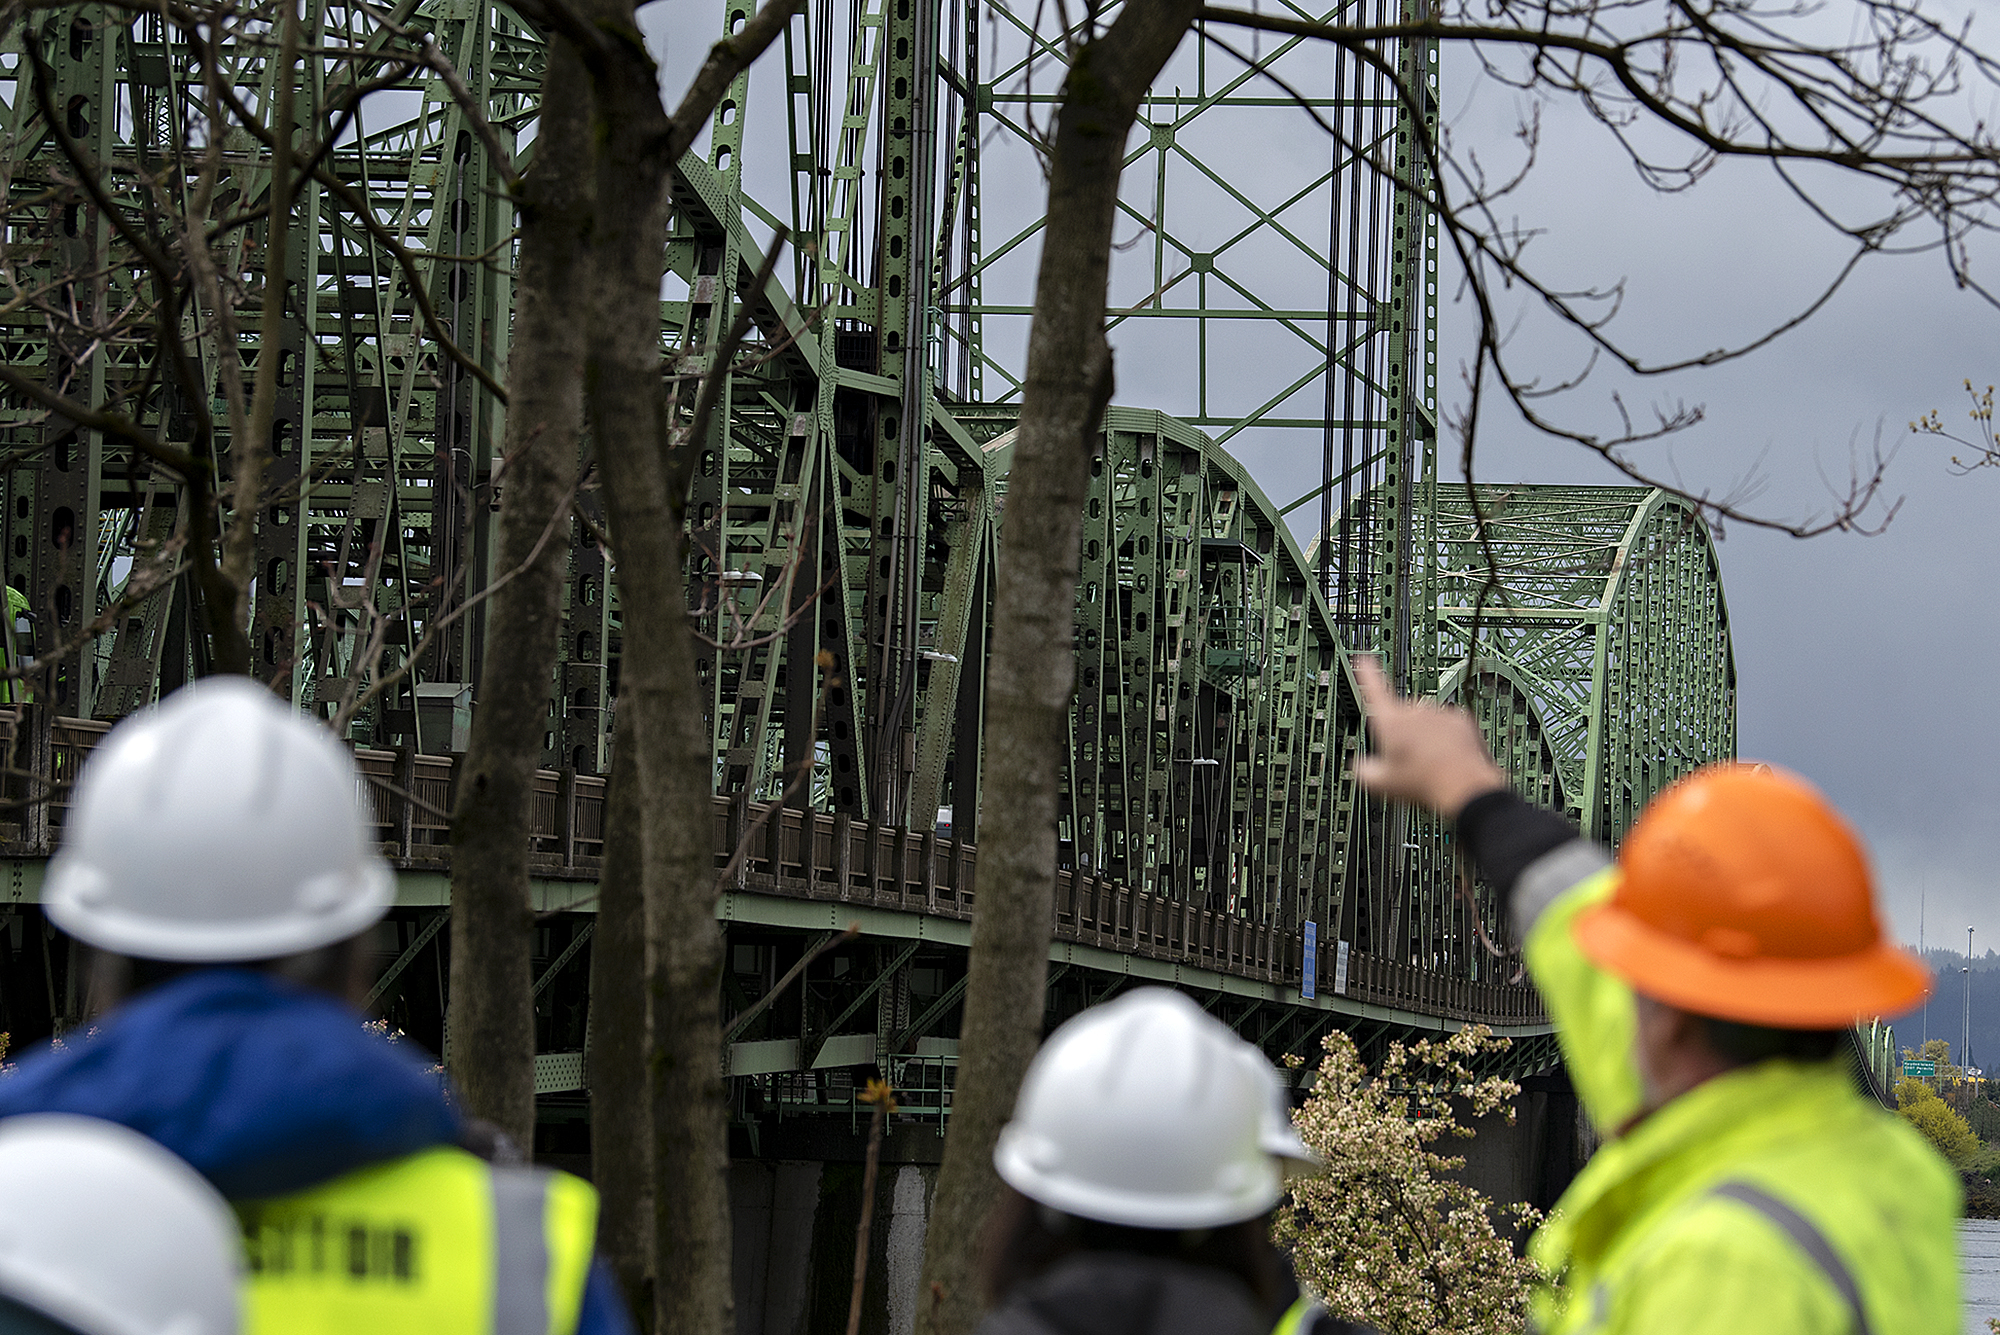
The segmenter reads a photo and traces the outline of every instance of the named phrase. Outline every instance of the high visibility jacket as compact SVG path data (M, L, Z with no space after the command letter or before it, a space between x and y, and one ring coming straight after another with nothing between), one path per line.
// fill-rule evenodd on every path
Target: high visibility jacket
M1635 1005L1630 988L1585 960L1570 930L1579 912L1612 894L1617 873L1574 843L1547 855L1523 874L1515 895L1550 903L1527 933L1526 960L1554 1021L1573 1082L1597 1125L1616 1134L1584 1167L1531 1244L1531 1254L1550 1281L1533 1299L1531 1325L1544 1332L1681 1335L1954 1335L1960 1328L1956 1225L1962 1201L1957 1177L1918 1132L1857 1093L1841 1059L1824 1062L1765 1061L1715 1077L1635 1121L1643 1102L1634 1055ZM1533 882L1552 873L1572 880L1549 900Z
M1315 1328L1325 1314L1322 1305L1315 1299L1302 1293L1288 1308L1273 1328L1272 1335L1314 1335Z
M1286 1311L1272 1330L1271 1335L1378 1335L1374 1328L1346 1321L1332 1316L1315 1298L1303 1293Z
M573 1335L596 1235L597 1196L591 1186L568 1174L523 1167L494 1166L458 1148L442 1147L353 1172L296 1195L237 1206L245 1232L248 1277L243 1332L252 1335Z

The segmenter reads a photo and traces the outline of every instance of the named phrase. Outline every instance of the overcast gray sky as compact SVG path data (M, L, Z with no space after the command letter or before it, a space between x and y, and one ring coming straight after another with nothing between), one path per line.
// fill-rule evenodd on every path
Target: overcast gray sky
M1944 443L1908 435L1906 423L1932 407L1966 428L1963 380L2000 381L2000 315L1974 295L1956 291L1939 256L1876 261L1806 327L1744 362L1636 388L1600 376L1575 396L1572 420L1606 422L1613 387L1635 405L1676 398L1705 405L1702 425L1641 457L1694 490L1729 494L1748 476L1760 480L1756 507L1794 520L1832 507L1826 479L1845 482L1854 450L1900 446L1889 483L1902 508L1883 537L1828 536L1805 541L1732 524L1720 546L1739 674L1741 752L1793 768L1820 784L1853 818L1872 847L1899 936L1916 942L1920 899L1927 899L1929 943L1962 945L1968 922L1979 929L1981 949L2000 945L2000 715L1992 683L2000 633L2000 470L1954 475ZM1844 253L1758 166L1725 167L1689 193L1665 198L1645 188L1597 129L1561 103L1544 108L1540 164L1514 205L1523 224L1542 230L1532 253L1566 282L1629 285L1621 331L1655 355L1688 354L1743 337L1788 314ZM1478 465L1484 481L1611 482L1619 478L1572 447L1536 438L1498 408L1488 414ZM1502 162L1521 110L1516 94L1481 84L1467 59L1447 57L1443 101L1457 144ZM786 199L777 54L754 75L744 159L752 188L773 207ZM1119 337L1118 402L1185 411L1186 359L1129 327ZM1325 153L1308 124L1257 118L1220 149L1244 179L1278 178ZM1230 444L1273 497L1288 499L1317 485L1319 440L1246 434ZM643 11L670 95L682 88L714 31L709 6L678 4ZM998 147L983 170L988 246L1011 215L1039 211L1040 180L1022 158L1009 167ZM1521 307L1512 347L1555 373L1576 366L1570 348L1532 305ZM1471 314L1446 293L1443 397L1448 407L1465 396L1455 374L1469 349ZM2000 51L2000 8L1987 4L1974 29ZM1151 272L1142 249L1118 260L1127 286ZM1037 251L1022 248L1009 281L1025 284ZM1844 25L1843 0L1832 0L1820 21ZM1990 246L1973 261L2000 268ZM1186 48L1170 78L1185 77ZM1254 345L1232 350L1254 363Z
M1703 425L1644 457L1693 489L1726 492L1744 475L1766 480L1755 504L1768 514L1795 519L1833 507L1826 479L1845 484L1856 449L1900 445L1889 482L1902 507L1881 537L1833 535L1803 541L1733 524L1720 545L1740 682L1739 725L1742 754L1792 767L1818 782L1854 819L1870 843L1898 934L1914 943L1925 899L1928 943L1963 946L1965 925L1977 927L1981 949L2000 944L2000 721L1991 682L2000 647L2000 471L1955 472L1947 443L1907 434L1908 421L1935 407L1954 428L1967 431L1965 379L1982 388L2000 378L2000 316L1979 297L1956 289L1937 254L1873 262L1813 323L1746 361L1678 378L1667 391L1707 407ZM1658 353L1692 353L1766 325L1828 273L1843 253L1760 166L1726 168L1684 196L1656 196L1606 150L1601 132L1552 107L1536 185L1521 205L1571 272L1598 282L1629 280L1628 323L1637 340ZM1484 476L1524 481L1610 480L1610 469L1522 430L1497 411L1481 453ZM1464 140L1504 128L1512 99L1479 94L1462 81L1445 94ZM1973 29L2000 48L2000 11L1987 7ZM1447 307L1446 328L1462 338L1471 323L1462 307ZM1974 268L1990 282L2000 251L1975 250Z
M1963 381L2000 382L2000 312L1956 286L1937 254L1873 260L1813 322L1747 360L1638 387L1599 374L1571 399L1569 420L1606 425L1612 388L1634 405L1679 400L1704 405L1703 424L1636 457L1696 492L1733 493L1744 478L1759 480L1754 509L1787 520L1830 511L1858 453L1865 458L1878 440L1897 451L1888 492L1902 504L1884 535L1795 539L1737 523L1724 530L1720 549L1738 667L1740 751L1805 773L1849 813L1870 844L1897 933L1914 944L1923 912L1928 943L1963 946L1966 924L1978 928L1978 950L2000 945L2000 711L1990 684L2000 652L2000 471L1957 472L1948 443L1908 434L1908 421L1935 407L1951 427L1970 432ZM1545 105L1538 166L1515 204L1522 224L1542 230L1530 253L1574 284L1627 282L1623 335L1656 357L1697 353L1769 327L1828 277L1846 253L1759 165L1725 165L1687 194L1653 193L1574 107ZM1484 481L1618 482L1615 471L1571 446L1534 435L1498 403L1488 404L1478 459ZM1443 97L1458 145L1503 163L1521 115L1517 94L1479 83L1469 61L1447 57ZM1512 348L1557 375L1581 364L1535 303L1519 302ZM1314 483L1318 461L1279 449L1244 448L1270 493L1290 497ZM1446 405L1465 400L1458 378L1475 324L1465 302L1444 302ZM2000 9L1986 8L1974 27L2000 48ZM1990 282L2000 256L1990 245L1973 256Z

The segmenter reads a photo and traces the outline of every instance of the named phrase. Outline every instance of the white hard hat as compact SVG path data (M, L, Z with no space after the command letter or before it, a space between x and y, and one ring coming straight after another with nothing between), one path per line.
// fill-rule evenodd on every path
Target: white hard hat
M1003 1129L993 1156L1001 1178L1025 1196L1067 1214L1122 1225L1159 1229L1203 1229L1254 1218L1271 1208L1281 1195L1281 1170L1270 1149L1275 1075L1261 1055L1181 993L1147 987L1082 1013L1055 1031L1034 1059L1023 1081L1012 1121Z
M214 1189L188 1165L143 1135L111 1122L67 1115L37 1114L0 1121L0 1293L84 1335L233 1335L239 1325L241 1236L232 1211Z
M197 682L113 729L85 766L44 891L45 910L57 926L91 945L115 953L159 960L223 962L273 958L307 951L354 935L381 918L394 899L394 874L370 846L372 826L363 823L359 772L349 752L326 728L299 715L262 686L239 676Z
M1299 1135L1293 1122L1286 1081L1253 1045L1242 1043L1243 1056L1264 1082L1267 1092L1267 1108L1260 1132L1260 1144L1266 1152L1286 1162L1287 1170L1316 1168L1322 1163L1320 1157L1307 1147Z

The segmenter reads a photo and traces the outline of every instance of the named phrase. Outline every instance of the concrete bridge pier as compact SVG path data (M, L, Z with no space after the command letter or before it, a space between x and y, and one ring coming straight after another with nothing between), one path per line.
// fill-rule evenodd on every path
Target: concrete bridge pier
M838 1159L737 1159L732 1163L730 1184L734 1222L736 1323L738 1335L844 1335L848 1318L864 1166L859 1155ZM862 1335L912 1335L918 1322L924 1239L943 1140L932 1127L904 1127L885 1137L878 1173L861 1326Z
M1442 1153L1461 1155L1466 1161L1459 1178L1502 1205L1523 1202L1545 1212L1556 1202L1597 1145L1564 1070L1560 1067L1519 1080L1523 1091L1514 1102L1512 1124L1499 1112L1472 1121L1473 1138L1437 1147Z

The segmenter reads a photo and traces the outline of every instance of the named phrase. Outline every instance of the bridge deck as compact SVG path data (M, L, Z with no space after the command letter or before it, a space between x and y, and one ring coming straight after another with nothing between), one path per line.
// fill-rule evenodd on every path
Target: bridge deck
M1051 1009L1057 1016L1128 983L1156 981L1203 995L1210 1010L1265 1046L1300 1052L1329 1024L1378 1041L1480 1023L1518 1040L1509 1069L1538 1070L1555 1059L1550 1028L1531 987L1458 977L1353 950L1342 978L1333 942L1320 949L1314 998L1301 993L1302 934L1156 895L1080 871L1060 870L1051 907ZM810 937L856 925L878 949L877 974L894 950L942 952L950 972L960 974L976 908L977 848L956 838L882 827L840 816L715 798L711 814L724 930L789 941L800 952ZM382 993L435 941L444 922L433 912L450 904L449 821L456 767L454 757L358 748L382 852L399 870L398 909L421 916L407 924L409 942L386 963ZM76 774L111 724L56 716L31 708L0 712L0 746L14 757L12 783L49 799L17 808L15 822L0 826L0 853L8 872L0 897L19 905L38 902L44 862L60 843ZM538 912L590 914L601 864L606 780L592 775L543 770L534 779L529 834ZM948 992L891 1041L870 1033L805 1033L732 1043L727 1065L732 1075L769 1078L891 1057L923 1066L944 1109L957 1045L947 1035L957 992ZM538 1090L555 1095L583 1088L583 1056L574 1046L538 1055ZM537 965L539 996L578 954L584 927ZM830 1028L868 1023L862 994ZM587 971L570 969L565 989L587 993ZM1076 995L1058 999L1055 981L1067 975Z
M970 923L976 903L977 849L970 843L856 821L844 816L716 799L712 810L718 870L742 849L728 888L736 893L872 908ZM1067 868L1058 872L1051 925L1054 941L1270 986L1300 997L1303 935L1171 899ZM1320 952L1316 993L1420 1016L1543 1032L1547 1023L1532 988L1456 977L1351 950L1345 980L1338 978L1331 944ZM450 871L449 820L456 760L446 756L358 748L355 755L367 779L383 854L403 871ZM536 776L530 814L531 871L543 879L595 881L602 857L605 778L543 769ZM53 795L5 833L0 857L45 858L59 842L73 777L110 724L94 720L53 718L46 748L28 742L28 775L47 775ZM15 742L22 725L21 711L0 711L0 746Z

